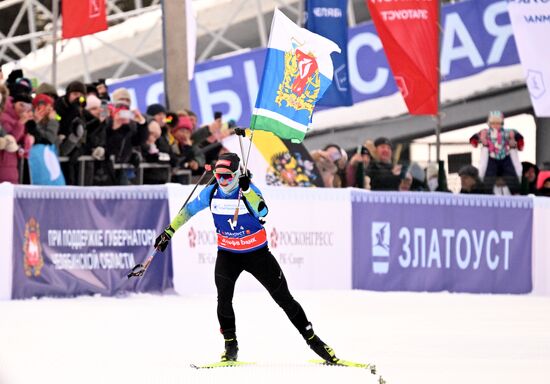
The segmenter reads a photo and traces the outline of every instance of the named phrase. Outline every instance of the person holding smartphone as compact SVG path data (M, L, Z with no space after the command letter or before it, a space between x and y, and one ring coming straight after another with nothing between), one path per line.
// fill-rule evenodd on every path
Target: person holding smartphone
M28 121L26 124L26 128L28 133L34 136L35 140L35 144L57 144L57 136L59 125L56 119L56 114L53 108L54 100L50 97L44 94L40 94L35 97L32 102L33 108L33 119Z
M105 155L106 159L113 159L115 163L130 163L137 169L141 160L139 149L148 139L149 133L147 122L145 118L138 109L130 110L131 100L126 100L115 99L113 94L113 104L111 108L111 115L106 121L106 138ZM121 185L126 185L131 183L132 179L136 176L135 169L123 169L115 171L115 183ZM122 96L126 96L125 92Z
M366 171L371 161L371 155L367 147L359 145L351 157L347 165L346 170L346 178L348 187L352 187L364 189L370 189L370 178L366 175Z

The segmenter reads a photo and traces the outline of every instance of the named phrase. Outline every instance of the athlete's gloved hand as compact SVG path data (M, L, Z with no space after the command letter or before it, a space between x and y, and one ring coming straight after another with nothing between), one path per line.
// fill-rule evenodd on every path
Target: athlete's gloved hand
M239 136L246 137L246 128L242 128L236 127L234 129L235 134Z
M239 186L243 192L245 192L249 189L250 185L250 177L248 173L247 171L247 173L240 176L239 179Z
M154 246L162 252L164 252L164 251L168 245L174 232L174 231L171 226L169 226L156 238Z

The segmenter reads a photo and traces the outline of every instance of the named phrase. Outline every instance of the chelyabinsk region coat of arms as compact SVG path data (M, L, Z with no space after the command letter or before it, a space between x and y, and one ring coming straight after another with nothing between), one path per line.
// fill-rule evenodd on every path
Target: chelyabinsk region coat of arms
M25 225L25 231L23 248L24 268L25 275L29 277L34 276L39 276L44 263L41 250L40 237L40 230L38 222L32 216Z
M293 43L293 47L290 51L286 51L284 57L285 68L283 81L279 85L275 101L280 107L284 101L287 106L296 110L308 110L310 119L313 112L314 106L319 94L321 82L319 75L318 65L314 55L311 53L304 53L297 44Z

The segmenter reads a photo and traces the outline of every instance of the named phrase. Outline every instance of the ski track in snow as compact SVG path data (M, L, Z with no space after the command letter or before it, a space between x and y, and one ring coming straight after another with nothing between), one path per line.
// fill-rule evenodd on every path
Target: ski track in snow
M138 294L123 298L83 297L68 299L47 299L0 302L0 384L54 383L58 384L141 383L278 383L376 383L380 374L390 384L429 383L542 383L547 381L550 364L550 298L529 296L452 294L446 293L389 293L358 291L298 291L293 294L304 308L318 335L334 348L340 358L360 362L374 362L378 369L376 377L363 369L317 366L306 361L316 358L283 313L266 292L248 293L237 292L234 299L241 360L257 362L253 366L199 370L190 367L190 363L203 364L218 361L223 346L216 315L216 298L212 295L190 296Z

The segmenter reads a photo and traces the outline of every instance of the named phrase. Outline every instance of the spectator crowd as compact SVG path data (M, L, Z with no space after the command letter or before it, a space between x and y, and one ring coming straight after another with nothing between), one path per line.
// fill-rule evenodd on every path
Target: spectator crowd
M142 163L150 165L143 173L143 183L188 182L188 176L203 174L205 164L212 164L223 151L222 140L233 133L232 124L224 124L218 114L210 124L198 127L197 115L190 110L169 111L161 104L148 105L145 112L131 107L135 104L128 89L119 88L110 94L104 79L88 85L76 80L67 85L64 95L59 95L53 86L43 83L34 89L30 80L17 69L4 80L0 77L0 181L31 183L27 159L33 145L42 144L54 147L59 157L61 169L67 185L127 185L136 183L136 173ZM388 138L380 137L373 140L367 140L352 151L346 151L335 143L310 153L325 187L351 187L381 191L430 191L449 192L443 161L423 168L416 163L406 164L399 159L399 151ZM502 195L532 194L550 196L550 172L540 171L536 165L519 161L518 152L523 149L523 137L518 131L504 128L504 117L500 111L491 111L485 128L471 138L470 143L475 147L480 147L481 159L479 166L465 165L458 172L461 182L461 193L493 194Z
M170 112L161 104L150 104L144 112L132 107L133 103L130 92L122 87L109 94L104 79L90 85L75 80L66 86L65 95L59 95L53 86L44 83L34 89L30 80L24 77L21 71L12 71L4 83L0 79L0 181L30 183L28 163L21 160L28 159L32 145L41 144L54 146L60 160L60 165L66 184L75 185L83 184L88 185L127 185L136 183L136 172L142 162L159 166L148 167L143 174L143 183L150 184L185 181L182 175L197 175L203 172L205 163L213 160L221 149L220 141L230 133L219 117L206 126L197 127L197 116L190 110ZM80 166L85 159L85 168Z

